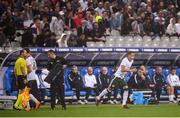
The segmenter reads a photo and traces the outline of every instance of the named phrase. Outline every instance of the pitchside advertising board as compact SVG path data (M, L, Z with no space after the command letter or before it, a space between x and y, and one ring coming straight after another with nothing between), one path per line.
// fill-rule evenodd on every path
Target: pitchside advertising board
M134 66L138 66L143 64L149 66L158 66L156 65L163 66L172 66L172 65L176 66L180 66L180 49L178 48L118 48L114 47L116 48L30 48L34 58L35 57L36 58L38 66L40 66L44 67L47 63L48 59L46 54L48 50L54 50L57 54L57 55L65 57L69 62L69 65L87 66L91 65L92 66L114 66L119 65L122 59L126 56L126 52L131 51L135 52L136 54L135 62L133 64ZM16 59L17 59L19 52L16 52L9 56L5 64L5 65L9 66L13 66Z

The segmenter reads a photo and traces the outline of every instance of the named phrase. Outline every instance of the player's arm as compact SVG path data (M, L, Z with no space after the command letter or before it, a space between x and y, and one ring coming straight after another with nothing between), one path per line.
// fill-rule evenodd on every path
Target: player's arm
M138 70L135 68L129 68L123 65L121 65L121 71L124 72L136 72Z
M27 72L30 73L33 71L33 67L32 64L29 64L27 67Z

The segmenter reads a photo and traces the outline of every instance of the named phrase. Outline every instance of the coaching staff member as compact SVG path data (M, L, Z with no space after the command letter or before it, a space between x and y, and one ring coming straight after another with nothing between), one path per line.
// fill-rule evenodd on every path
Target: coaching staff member
M51 82L50 88L51 94L51 109L54 110L55 108L55 104L56 96L57 94L60 99L63 111L64 110L66 110L65 98L64 91L64 76L63 72L59 75L55 75L53 76L57 76L55 80ZM61 65L62 67L62 71L63 71L64 71L64 67L65 69L67 65L67 61L62 57L57 56L55 52L56 51L50 50L47 53L47 55L49 59L48 66L47 64L47 69L51 72L54 67L58 65L57 64Z

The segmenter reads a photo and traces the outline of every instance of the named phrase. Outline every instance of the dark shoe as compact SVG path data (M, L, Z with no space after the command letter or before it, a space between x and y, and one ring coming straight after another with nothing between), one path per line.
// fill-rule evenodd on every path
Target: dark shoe
M66 110L66 106L64 106L63 105L62 110Z
M122 105L122 106L124 109L128 109L130 108L126 105Z
M51 110L55 110L55 107L51 107Z

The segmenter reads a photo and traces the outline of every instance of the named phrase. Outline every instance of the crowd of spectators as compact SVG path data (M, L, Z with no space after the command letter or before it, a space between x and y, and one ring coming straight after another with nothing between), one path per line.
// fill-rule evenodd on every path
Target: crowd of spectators
M22 47L33 46L45 47L49 47L86 46L86 42L89 40L101 41L105 41L104 37L111 34L111 31L115 30L118 31L119 35L142 35L157 36L168 35L172 36L176 35L180 36L180 11L180 0L1 0L0 3L0 47L7 43L7 38L10 42L14 41L16 36L22 35L21 44ZM17 33L16 34L17 30L24 30L24 33Z

